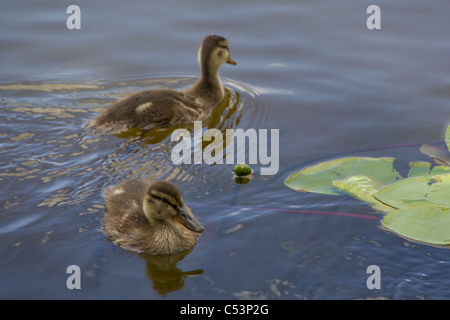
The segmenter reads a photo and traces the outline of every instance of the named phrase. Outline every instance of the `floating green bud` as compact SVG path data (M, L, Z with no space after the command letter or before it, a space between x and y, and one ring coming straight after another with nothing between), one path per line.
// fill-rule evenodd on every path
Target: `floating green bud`
M233 172L238 176L240 177L250 175L252 172L251 168L246 164L238 164L236 165L235 166Z

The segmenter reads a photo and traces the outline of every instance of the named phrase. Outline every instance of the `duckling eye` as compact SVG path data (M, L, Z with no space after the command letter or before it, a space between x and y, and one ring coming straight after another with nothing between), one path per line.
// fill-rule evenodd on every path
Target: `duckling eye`
M187 214L181 211L180 210L180 215L184 218L188 218Z
M176 206L174 205L168 200L164 197L162 197L158 198L168 206L170 206L174 208L175 210L176 208Z

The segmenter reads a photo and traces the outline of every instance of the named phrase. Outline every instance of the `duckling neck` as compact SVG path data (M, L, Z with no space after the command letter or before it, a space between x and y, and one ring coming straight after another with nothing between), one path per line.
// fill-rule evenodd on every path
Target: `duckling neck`
M215 106L223 100L224 96L224 89L218 73L218 69L202 68L202 75L201 77L192 88L188 89L186 93L190 95L198 97L205 100L208 105Z
M150 228L143 240L146 243L144 252L150 252L153 254L169 254L173 252L178 252L186 250L193 247L196 243L199 237L199 234L193 232L181 225L170 220L166 221L162 221L154 218L152 213L144 205L143 208L144 214L149 222L150 223L146 226ZM151 237L147 236L151 234Z
M158 254L168 254L174 252L179 252L184 251L193 247L196 243L198 239L198 235L190 231L183 227L176 227L172 225L168 224L160 224L157 226L155 226L153 237L151 243L152 251Z

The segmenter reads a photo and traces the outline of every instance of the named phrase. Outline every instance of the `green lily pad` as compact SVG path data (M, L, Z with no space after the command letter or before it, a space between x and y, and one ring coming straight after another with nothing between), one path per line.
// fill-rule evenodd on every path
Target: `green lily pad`
M423 176L427 176L430 174L431 168L431 162L414 161L410 163L410 170L408 174L408 177Z
M340 194L340 190L334 185L332 181L343 180L353 176L365 176L374 181L377 180L383 185L392 183L403 177L393 168L393 158L347 157L349 158L342 158L320 163L316 165L305 168L298 172L291 174L285 182L285 185L297 191L312 192L334 195Z
M430 177L430 178L434 176L439 175L450 173L450 167L448 166L434 165L436 166L431 167L431 163L427 162L418 161L414 161L410 163L410 170L408 174L408 178L410 178L418 176L426 177Z
M382 223L386 228L407 238L418 241L431 244L444 245L450 245L450 174L446 174L429 177L419 176L410 178L385 187L374 194L374 197L389 205L400 209L392 211L383 218Z
M433 176L446 174L450 173L450 166L434 166L429 175L431 177Z
M436 245L450 245L450 208L446 208L429 206L420 206L418 207L408 207L392 211L385 216L382 221L382 225L392 231L402 236L413 240Z
M286 186L298 191L311 192L334 195L345 193L359 200L369 203L376 209L387 214L383 217L382 224L385 228L403 237L420 242L436 245L450 245L450 154L445 150L426 145L422 145L421 151L428 155L441 165L432 166L430 162L416 161L410 163L410 169L407 178L402 177L393 167L394 158L349 157L323 162L303 169L290 175L285 182ZM450 148L450 125L446 132L446 144Z
M384 184L376 178L364 176L353 176L342 180L334 181L333 186L345 192L359 200L371 203L374 208L380 211L384 212L388 212L394 209L394 208L383 203L373 196Z
M428 206L437 206L450 208L450 174L443 175L438 175L430 177L419 176L403 180L380 189L379 191L374 194L375 198L388 205L397 208L411 207Z

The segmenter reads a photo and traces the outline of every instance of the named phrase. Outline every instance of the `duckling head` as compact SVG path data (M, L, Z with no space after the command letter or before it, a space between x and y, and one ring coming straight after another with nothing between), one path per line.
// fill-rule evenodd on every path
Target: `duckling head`
M200 66L203 76L210 77L216 77L218 74L218 70L221 65L225 63L236 65L236 63L231 57L228 44L228 40L222 36L214 35L208 35L203 41L198 51L198 62Z
M178 190L170 183L166 181L154 181L149 186L144 197L143 204L143 210L146 217L153 226L176 223L174 224L180 224L186 228L194 232L199 233L203 233L203 228L199 221L195 217L187 206L183 202L183 200Z

